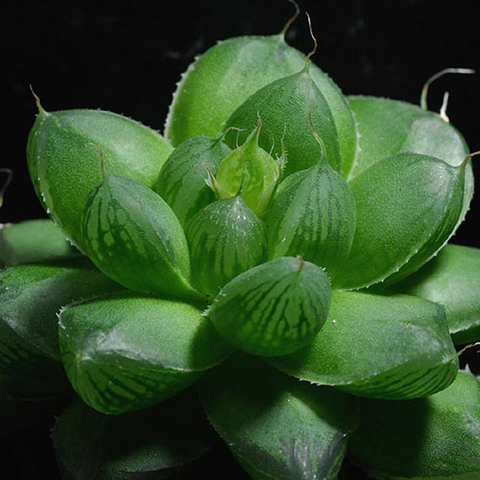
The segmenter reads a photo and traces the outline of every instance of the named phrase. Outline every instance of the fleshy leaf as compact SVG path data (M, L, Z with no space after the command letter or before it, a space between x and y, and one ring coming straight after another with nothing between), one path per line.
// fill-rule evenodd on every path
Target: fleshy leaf
M174 300L135 295L131 292L97 299L91 302L73 305L64 309L60 316L59 334L62 356L68 376L74 388L88 405L103 413L120 414L149 406L173 395L189 386L204 372L219 363L231 353L232 348L226 345L200 309L193 305Z
M310 119L325 144L328 162L336 171L341 171L341 160L339 139L331 111L325 98L314 82L307 69L288 77L280 79L266 86L249 97L231 116L226 123L226 127L236 127L242 129L251 129L259 113L264 123L259 136L259 142L261 147L268 151L272 151L279 157L282 153L282 142L288 154L288 160L285 167L285 176L310 167L316 164L319 158L317 142L311 132ZM233 131L226 135L226 143L230 145L236 141L237 135ZM245 138L245 132L239 132L239 139L241 143Z
M459 344L480 341L480 250L475 248L453 245L447 245L437 256L416 273L401 282L390 287L396 291L403 292L421 297L444 306L446 310L446 314L450 332L455 343Z
M236 148L227 156L222 161L218 167L212 188L219 199L231 198L240 194L248 206L259 216L264 216L281 175L281 169L278 163L263 149L258 144L259 135L262 130L262 121L258 119L258 124L254 131L244 141L242 145ZM232 131L236 137L239 132Z
M116 291L122 288L95 269L87 258L53 261L43 264L13 266L0 272L0 375L6 375L12 395L26 397L44 396L51 397L58 394L57 388L65 392L64 372L60 360L57 329L58 320L57 314L63 306L77 300L89 298L105 293Z
M417 270L441 249L454 232L462 213L464 193L465 166L452 167L440 159L416 154L398 154L378 162L358 176L349 184L355 198L357 209L357 227L351 252L348 260L340 271L332 276L334 287L344 289L357 289L384 281L388 278L390 282L397 281Z
M322 327L326 319L330 303L330 285L328 277L320 267L297 258L287 257L280 257L251 269L236 277L222 289L208 310L207 315L224 338L239 349L252 354L269 356L286 354L296 350L310 342Z
M461 371L453 384L445 390L427 398L401 402L395 402L363 399L359 402L361 418L360 429L352 436L349 446L352 459L363 469L377 478L396 480L414 479L474 480L480 478L480 383L473 375Z
M213 139L202 135L185 141L174 150L163 166L155 186L155 190L170 206L180 221L185 230L194 215L214 200L214 194L206 183L208 176L207 167L214 175L222 159L230 153L230 149L219 139Z
M171 399L144 410L120 416L109 416L96 412L78 400L68 407L57 420L53 432L53 441L60 469L69 480L149 480L166 478L178 472L180 468L194 460L210 449L217 439L215 433L208 423L199 405L194 392L185 392Z
M191 65L180 81L171 106L166 127L166 134L173 144L177 145L186 139L199 135L217 136L223 131L225 123L233 112L254 93L272 82L299 72L305 66L305 55L287 44L283 34L270 36L242 36L217 43ZM344 174L348 174L357 154L357 135L356 124L350 106L337 85L325 73L312 63L310 67L310 73L316 85L324 96L332 112L340 142ZM253 127L255 120L249 128Z
M41 219L29 220L16 224L0 224L0 262L6 266L10 266L34 262L40 262L55 259L74 256L80 253L70 245L66 239L63 233L51 220Z
M416 297L398 294L377 295L354 292L334 292L330 311L325 325L310 345L290 355L267 359L270 364L283 371L298 378L322 385L334 386L355 395L387 399L405 399L427 396L445 388L454 380L458 370L457 354L449 335L443 307Z
M266 259L267 247L266 230L264 224L246 204L241 197L237 196L231 199L217 201L209 205L202 210L192 219L187 232L192 261L192 269L198 282L204 291L213 298L225 284L241 273L261 263Z
M80 109L52 112L47 112L40 107L38 116L28 138L27 151L29 173L38 196L46 210L62 228L66 235L83 251L83 246L80 228L83 207L90 192L101 179L100 163L98 159L100 149L102 150L111 173L133 179L149 187L153 187L163 165L172 148L164 138L155 131L128 118L110 112Z
M323 159L317 165L287 177L280 185L275 195L269 210L268 222L269 242L269 258L275 258L281 256L299 256L326 269L330 274L337 265L345 261L350 251L355 232L356 220L355 200L345 180Z
M254 358L243 355L237 355L202 378L197 384L202 404L210 421L238 460L252 478L256 480L279 479L306 479L335 480L345 455L347 440L357 423L355 399L327 387L317 387L294 380L275 371Z
M190 261L187 241L180 223L172 210L160 196L146 187L134 181L111 175L106 175L102 183L93 190L86 205L82 222L82 233L88 255L100 270L119 283L130 289L141 292L188 297L199 296L190 284Z

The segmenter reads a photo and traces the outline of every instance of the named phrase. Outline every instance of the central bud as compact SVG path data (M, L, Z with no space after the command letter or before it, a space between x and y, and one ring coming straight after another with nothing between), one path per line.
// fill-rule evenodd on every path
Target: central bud
M223 159L218 168L215 177L209 172L209 185L215 193L218 199L227 199L240 195L246 204L260 217L264 216L282 171L284 160L284 155L276 161L271 155L259 146L259 135L263 124L259 117L257 126L247 139L244 144L233 150L228 156Z

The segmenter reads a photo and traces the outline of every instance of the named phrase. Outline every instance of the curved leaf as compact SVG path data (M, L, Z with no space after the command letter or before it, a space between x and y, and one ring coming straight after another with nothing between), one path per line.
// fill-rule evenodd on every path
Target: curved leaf
M85 207L82 223L82 234L88 255L101 271L119 283L130 289L140 292L162 294L184 297L198 297L190 283L190 260L186 237L178 219L165 201L157 194L141 184L121 177L106 175L102 183L93 190Z
M427 396L445 388L454 380L458 370L457 354L451 341L442 307L416 297L397 294L376 295L356 292L334 292L327 322L310 345L292 354L281 357L266 359L270 364L291 375L317 384L334 386L355 395L388 399L403 399Z
M51 220L41 219L29 220L16 224L0 224L0 262L7 266L45 261L55 259L74 256L80 253L70 245L66 239L63 233Z
M60 315L59 334L61 351L67 374L74 388L88 405L103 413L120 414L149 406L173 395L189 386L207 370L223 361L233 351L223 341L208 320L203 317L200 309L193 305L174 300L135 295L131 293L108 296L65 308Z
M444 306L448 323L454 342L458 344L480 341L480 249L455 245L447 245L437 256L419 271L398 284L392 285L392 289L421 297Z
M378 478L397 480L413 479L476 480L480 475L480 382L469 373L460 372L456 380L449 388L428 398L401 402L392 402L368 400L360 400L361 423L359 430L353 435L349 445L351 455L355 462L372 475Z
M320 267L297 258L281 257L253 268L236 277L222 289L206 313L222 336L229 342L240 350L257 355L283 355L294 351L309 343L322 327L326 319L330 303L330 285L328 277Z
M52 112L47 112L40 107L40 111L29 135L27 147L27 155L29 172L38 197L46 210L62 228L65 233L79 248L83 248L80 226L83 208L90 192L101 179L99 152L100 148L112 173L133 179L149 187L153 187L161 168L172 148L164 138L155 131L135 121L114 113L97 110L80 109Z
M207 167L214 175L222 159L230 153L230 149L221 140L200 136L182 142L171 154L163 166L155 186L155 191L170 205L185 230L194 215L214 200L214 194L206 183L208 176Z
M53 432L53 441L59 465L66 479L77 480L149 480L167 478L211 448L217 438L204 416L195 394L185 392L170 400L142 411L119 416L106 416L91 409L80 401L75 402L67 408L57 420Z
M225 123L233 112L255 92L276 80L298 73L305 65L305 55L287 44L283 35L271 36L242 36L217 43L192 64L183 75L173 99L166 125L166 134L175 146L189 138L199 135L217 136L223 131ZM325 73L312 63L310 67L310 73L316 85L327 101L333 115L340 143L344 173L348 173L357 153L357 133L355 120L349 105L339 88ZM255 118L249 130L257 123Z
M457 167L453 167L436 158L415 154L398 154L378 162L353 180L349 185L355 197L357 208L357 227L352 249L348 260L340 271L335 273L332 279L336 288L347 289L357 289L384 281L388 278L390 282L397 281L418 269L431 258L443 247L455 230L462 213L463 204L465 171L464 165Z
M209 205L202 210L192 219L187 233L192 261L192 269L197 280L205 292L214 297L225 284L241 273L261 263L266 259L267 247L266 230L264 224L244 202L241 196L230 199L217 201Z
M275 371L254 358L243 355L237 355L205 376L197 384L202 404L210 421L238 460L253 479L260 480L304 480L308 479L329 480L336 479L345 454L348 436L357 426L357 413L354 399L326 387L317 387L296 381Z
M7 376L11 395L26 397L45 396L49 397L65 391L64 370L59 362L60 358L57 329L58 321L57 314L63 306L77 300L94 297L103 293L117 291L122 288L102 274L85 258L78 258L41 264L16 266L8 268L0 272L0 375Z

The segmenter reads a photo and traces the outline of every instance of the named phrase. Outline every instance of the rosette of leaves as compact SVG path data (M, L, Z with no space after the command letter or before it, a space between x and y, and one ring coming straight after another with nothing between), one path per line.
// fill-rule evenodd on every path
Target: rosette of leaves
M109 112L82 110L47 112L38 101L39 113L28 140L28 166L39 199L52 219L3 227L0 231L1 259L5 267L0 273L0 406L8 413L15 401L70 396L77 398L58 420L52 436L64 478L105 480L166 478L210 448L219 437L253 479L336 479L348 456L362 469L387 479L411 478L474 479L480 475L479 381L468 372L459 373L457 345L480 340L480 250L447 244L464 218L474 191L469 149L461 134L443 117L413 104L371 97L344 97L334 82L305 56L287 44L282 35L233 38L211 48L183 75L171 108L165 137L133 120Z

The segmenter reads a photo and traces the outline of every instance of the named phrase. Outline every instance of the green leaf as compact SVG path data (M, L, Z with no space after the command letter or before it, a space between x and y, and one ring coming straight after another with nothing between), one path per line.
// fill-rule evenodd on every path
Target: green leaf
M271 36L242 36L217 43L191 65L180 81L171 106L166 127L166 134L175 146L189 138L199 135L217 136L223 131L226 121L235 110L253 94L270 83L298 72L305 66L305 55L287 44L283 35ZM339 88L325 73L312 63L310 67L310 73L316 85L324 96L332 112L340 143L344 173L348 173L357 153L357 133L355 121L351 109ZM249 126L250 130L256 124L256 120Z
M211 186L219 199L231 198L240 194L246 203L260 218L265 214L281 174L280 160L278 164L270 154L259 146L259 136L262 130L262 120L257 117L257 126L249 136L243 140L242 145L234 149L219 165L215 178L211 179Z
M283 479L306 479L335 480L346 452L347 439L357 425L357 411L354 399L327 387L315 387L292 379L279 373L251 357L237 354L224 364L210 372L197 383L200 399L210 421L249 475L256 480Z
M184 297L198 297L197 293L190 284L190 261L187 241L180 223L172 210L160 196L143 185L125 178L105 174L104 180L92 192L86 205L82 222L82 232L87 253L98 268L111 278L128 288L140 292L162 294Z
M444 306L450 331L456 344L480 341L480 249L455 245L447 245L439 254L419 271L398 284L391 286L396 291L403 292L420 297Z
M167 478L211 448L217 437L205 418L194 392L186 392L170 400L142 411L119 416L107 416L94 411L80 401L75 402L67 408L57 420L53 432L53 441L59 465L65 479L74 480L150 480Z
M192 269L198 282L204 291L213 298L225 284L241 273L261 263L266 259L267 247L266 230L264 225L251 209L247 206L240 196L230 199L217 201L209 205L202 210L192 219L187 233L192 261Z
M355 395L388 399L404 399L427 396L445 388L454 380L458 370L458 361L456 352L448 331L443 307L416 297L398 294L371 294L352 292L334 292L327 322L310 345L292 354L281 357L267 359L270 364L295 377L321 385L334 386Z
M278 80L266 86L249 97L230 117L226 123L226 127L235 127L248 130L256 123L257 115L260 115L264 123L259 139L260 146L267 151L272 151L278 156L282 154L283 143L288 155L284 172L285 176L310 167L318 162L319 157L318 144L312 132L310 117L316 131L320 134L326 149L328 162L336 171L341 171L341 160L339 139L332 114L329 105L310 75L308 69L304 69L298 73ZM237 138L237 134L233 131L226 135L226 143L232 146ZM246 132L240 132L238 136L241 143L245 140Z
M171 207L185 230L194 215L214 200L214 194L206 183L208 176L207 167L214 175L222 159L230 153L230 149L219 139L214 139L203 136L199 136L181 143L170 155L162 168L154 189Z
M323 159L313 167L294 174L286 178L280 185L274 197L269 212L268 221L269 243L269 258L275 258L281 256L300 256L307 260L325 268L330 273L347 258L351 248L355 232L356 220L355 200L345 180Z
M248 353L259 355L283 355L296 350L309 343L322 327L326 319L330 303L330 285L328 277L320 267L300 259L288 257L281 257L253 268L236 277L222 289L206 313L222 336L235 347Z
M24 397L53 396L65 391L64 372L60 360L57 329L58 321L57 314L63 306L77 300L89 298L105 293L119 290L121 287L102 274L85 258L78 258L41 264L16 266L8 268L0 272L0 375L6 375L11 395Z
M59 258L75 256L79 253L68 242L63 233L51 220L41 219L29 220L16 224L0 224L0 262L7 266L36 262L40 262Z
M385 281L388 277L390 282L397 281L417 270L443 247L454 232L461 217L463 205L465 166L453 167L441 160L431 157L415 154L398 154L382 160L365 171L349 184L355 198L357 209L357 228L350 257L341 270L333 275L333 283L336 288L347 289L357 289Z
M370 474L378 478L401 480L411 479L450 480L477 480L480 475L480 382L468 372L460 372L456 380L449 388L428 398L399 402L364 400L360 401L361 424L359 430L353 434L350 443L350 452L353 460Z
M134 295L130 292L120 295L112 295L67 307L61 312L59 333L62 356L68 376L74 388L88 405L103 413L120 414L149 406L173 395L189 386L207 370L223 361L233 351L222 340L208 320L203 317L200 309L193 305L173 300Z
M53 112L47 112L40 107L38 116L28 138L27 150L28 166L31 178L37 194L46 210L62 228L64 232L79 248L83 249L80 227L83 208L90 192L101 180L101 171L99 159L99 148L102 151L111 173L133 179L149 187L153 187L161 168L172 148L164 138L155 131L128 118L109 112L81 109Z

